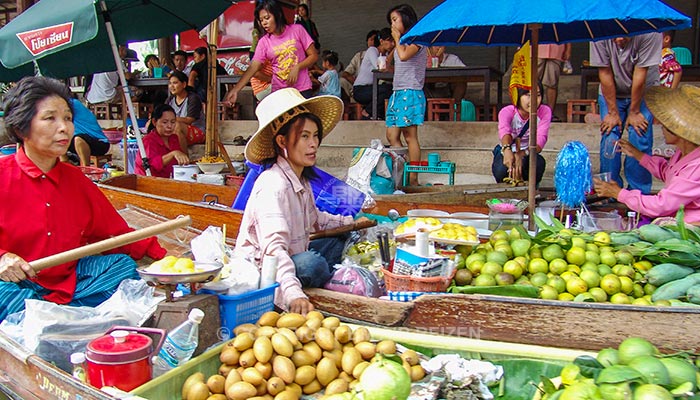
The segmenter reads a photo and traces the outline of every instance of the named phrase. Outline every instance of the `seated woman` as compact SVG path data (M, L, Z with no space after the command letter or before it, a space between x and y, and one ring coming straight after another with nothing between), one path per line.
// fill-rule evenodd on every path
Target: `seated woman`
M205 143L205 123L204 112L201 99L197 94L188 90L188 78L182 71L174 71L170 74L168 87L170 95L166 101L166 104L170 105L175 112L176 118L176 125L175 129L180 141L180 149L186 150L190 145Z
M652 87L647 90L645 100L652 114L662 125L662 130L666 143L676 147L675 153L668 160L661 156L651 156L635 148L628 140L620 139L618 143L622 153L635 159L656 178L664 182L663 188L656 195L644 195L638 190L622 189L614 182L604 182L598 179L594 179L595 190L598 195L613 198L624 204L630 209L650 218L667 217L674 217L682 204L685 211L685 222L696 224L700 223L700 149L700 88L689 85L682 85L675 89L663 87Z
M35 299L76 306L96 306L111 296L123 279L139 279L134 260L146 255L157 260L167 254L154 237L108 251L103 255L90 256L35 272L29 262L132 231L95 184L76 167L58 160L68 149L74 132L70 90L60 81L44 77L24 77L6 94L4 104L4 120L8 135L21 146L15 155L0 159L0 212L0 321L9 314L24 310L26 299Z
M528 148L530 133L529 125L530 117L531 91L517 88L517 100L514 105L505 106L498 114L498 129L500 145L496 146L493 151L492 173L497 183L506 181L513 182L521 182L529 176L529 152ZM550 108L546 105L541 104L542 94L542 88L540 84L537 99L537 143L536 182L538 186L546 168L545 159L539 154L547 142L552 113Z
M272 93L260 102L256 110L259 124L258 130L249 141L245 149L246 160L257 164L270 166L256 180L247 203L236 243L235 253L260 265L264 255L276 255L278 260L277 281L280 285L275 297L276 304L285 310L305 314L314 309L301 287L322 287L331 277L331 267L340 262L345 238L327 238L310 241L309 237L311 233L352 223L353 217L334 215L319 211L315 204L312 190L308 178L313 175L319 147L322 140L336 125L343 113L343 104L339 97L331 96L319 96L306 100L297 89L287 88Z
M143 137L143 144L148 158L152 176L167 178L172 177L173 169L173 165L181 165L188 164L190 161L187 154L187 150L182 150L177 134L175 133L176 119L175 113L171 106L163 104L156 107L152 114L151 124L152 128L148 134ZM146 175L142 159L136 156L135 167L135 173L139 175Z
M380 69L379 62L379 57L385 57L393 51L395 45L390 28L384 28L379 33L379 47L369 46L362 59L358 73L353 86L353 96L356 102L363 105L363 110L362 114L364 118L368 119L372 112L371 108L373 91L372 87L373 77L373 70ZM377 116L382 120L385 114L384 105L385 101L391 97L392 91L392 83L379 83L377 89ZM387 62L384 62L381 69L386 69Z

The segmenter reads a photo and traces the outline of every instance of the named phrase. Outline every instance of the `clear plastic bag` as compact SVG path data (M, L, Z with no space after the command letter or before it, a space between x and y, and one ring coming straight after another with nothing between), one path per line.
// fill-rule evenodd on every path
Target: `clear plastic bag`
M54 363L69 374L72 369L69 356L75 352L84 352L88 343L101 336L114 325L129 326L139 326L151 316L158 304L166 298L162 295L154 296L154 287L149 287L144 280L124 280L115 293L107 300L96 307L76 307L38 300L25 300L25 310L8 316L0 325L0 329L17 342L46 360Z

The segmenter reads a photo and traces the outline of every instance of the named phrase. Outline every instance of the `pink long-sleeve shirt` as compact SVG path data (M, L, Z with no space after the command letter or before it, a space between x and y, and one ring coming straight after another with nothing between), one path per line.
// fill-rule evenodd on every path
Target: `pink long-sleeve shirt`
M514 105L508 105L501 109L498 115L498 122L499 142L502 143L501 140L505 135L511 135L514 143L522 128L528 120L521 117ZM547 105L539 105L537 112L538 121L537 136L537 144L542 150L547 142L552 113L551 110ZM526 132L521 138L520 143L520 150L526 150L528 146L530 131L530 126Z
M245 209L236 243L235 254L247 258L260 267L263 255L276 255L278 260L277 281L280 285L275 294L275 304L284 309L288 309L290 302L298 298L307 298L297 277L291 256L308 250L310 234L317 231L333 228L352 223L354 217L334 215L319 211L315 204L312 190L308 180L299 180L285 158L278 157L277 162L259 176L255 183Z
M659 156L644 155L640 163L645 168L655 177L665 183L664 187L655 195L644 195L638 190L621 190L618 196L618 200L634 210L650 217L674 217L681 204L685 206L685 222L692 223L700 223L700 147L681 158L681 152L677 151L669 160Z

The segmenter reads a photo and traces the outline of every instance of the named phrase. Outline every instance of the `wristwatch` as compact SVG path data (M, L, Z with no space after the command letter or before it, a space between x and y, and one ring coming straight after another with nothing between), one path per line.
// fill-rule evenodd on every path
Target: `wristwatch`
M506 149L510 149L512 153L512 150L511 145L503 145L503 143L501 146L501 150L500 151L502 156L504 154L504 150Z

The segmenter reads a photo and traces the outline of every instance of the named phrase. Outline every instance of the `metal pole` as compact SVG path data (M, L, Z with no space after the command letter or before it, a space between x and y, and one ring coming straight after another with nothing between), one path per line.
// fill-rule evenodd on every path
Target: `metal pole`
M537 188L536 186L537 146L537 128L538 122L537 115L538 103L537 101L539 88L538 85L538 52L539 30L543 26L540 24L530 24L529 28L531 32L531 82L532 86L531 91L530 114L530 132L528 149L529 153L528 195L528 204L529 202L528 213L529 217L528 221L528 229L532 231L535 227L534 213L535 207L535 200Z
M106 31L108 35L113 55L117 68L117 70L122 87L128 110L137 141L139 152L143 162L143 166L147 176L151 176L150 167L141 136L129 89L124 72L124 67L120 56L119 55L117 45L112 26L109 13L106 4L105 0L100 0L100 6L105 21ZM128 160L124 159L126 168ZM128 143L124 143L125 147Z

